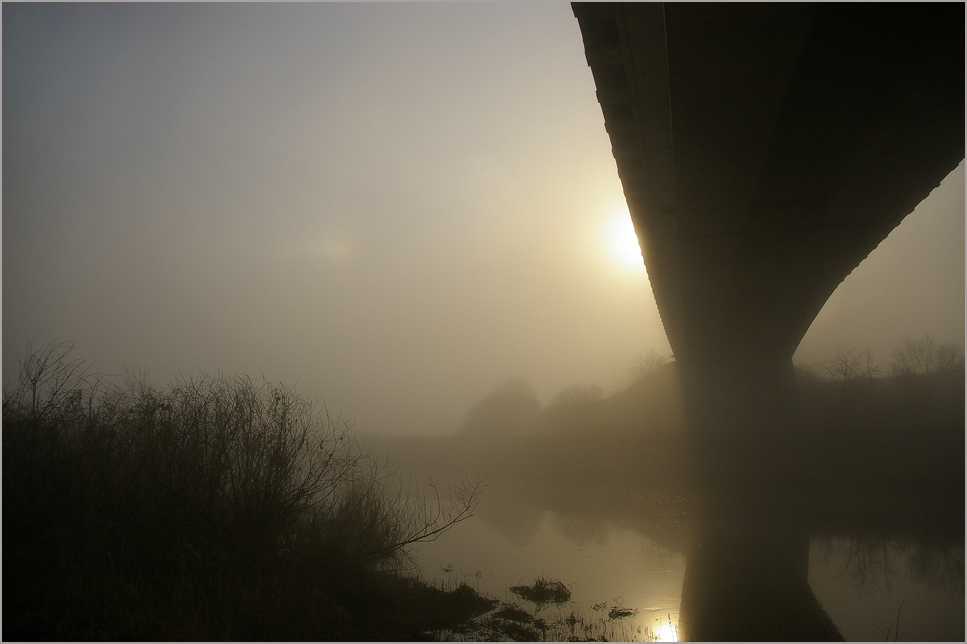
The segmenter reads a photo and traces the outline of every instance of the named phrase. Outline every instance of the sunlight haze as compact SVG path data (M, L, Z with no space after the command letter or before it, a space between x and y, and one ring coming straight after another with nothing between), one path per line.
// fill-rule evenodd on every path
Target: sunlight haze
M633 356L651 349L671 354L631 226L578 24L568 4L311 4L5 4L3 17L3 387L17 374L17 354L57 340L77 342L76 355L103 374L142 369L158 384L202 371L259 375L290 384L366 430L400 434L453 432L475 402L509 377L528 380L544 403L569 384L596 383L609 395L628 385ZM872 345L882 361L903 336L933 332L939 340L962 344L964 327L964 174L963 165L841 285L809 331L795 361L812 362L836 345Z

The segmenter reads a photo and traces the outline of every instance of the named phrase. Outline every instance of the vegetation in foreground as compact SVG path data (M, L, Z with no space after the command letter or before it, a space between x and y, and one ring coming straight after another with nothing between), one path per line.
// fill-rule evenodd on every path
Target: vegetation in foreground
M634 631L628 608L600 605L591 617L565 613L567 587L548 579L510 589L525 605L500 603L464 585L446 591L407 576L407 544L434 538L473 512L481 486L471 480L455 487L446 501L435 493L408 495L356 446L349 424L331 417L285 387L238 378L202 376L159 389L131 377L123 386L106 385L69 358L69 346L53 346L24 358L21 384L3 399L4 638L23 640L642 640L655 639L655 633ZM778 483L796 481L799 461L825 464L810 478L812 492L796 502L827 529L847 529L873 493L902 506L892 532L931 523L944 544L948 533L962 535L962 514L951 523L947 490L963 490L963 362L950 369L893 370L892 378L877 378L848 351L836 358L848 367L802 383L805 433L787 437L797 462L781 464ZM458 467L481 461L523 485L514 493L552 507L567 503L637 517L662 544L684 540L681 494L689 491L688 444L679 427L672 365L658 366L626 391L604 401L594 388L571 387L542 415L557 432L498 437L486 430L494 419L481 407L473 418L481 431L449 437L414 442L410 460ZM735 457L735 469L766 476L752 451L751 463ZM913 480L922 493L909 497L920 512L902 505ZM853 481L850 504L842 501L845 480ZM601 487L601 462L608 463L608 488ZM642 468L640 454L662 454ZM501 393L519 397L519 387Z
M604 601L591 607L592 614L583 614L573 609L570 590L562 581L541 576L532 585L518 585L509 589L520 601L508 602L494 601L490 610L452 629L435 632L435 637L447 641L533 641L550 642L573 641L656 641L675 632L670 617L667 626L659 618L661 633L650 627L644 627L628 619L637 615L639 610Z
M626 620L637 611L601 603L589 617L570 610L570 591L561 581L544 579L509 589L520 602L501 602L464 584L448 589L432 587L410 574L407 545L435 538L474 512L482 485L467 478L442 499L432 486L421 494L392 487L395 481L356 444L349 423L333 418L284 386L254 382L247 377L201 376L158 389L135 377L117 386L85 371L82 362L70 359L71 345L53 345L23 358L20 384L3 398L3 638L9 640L300 641L393 641L446 640L591 641L655 639L656 635Z
M53 345L23 358L21 384L3 399L3 639L24 640L419 640L432 631L452 628L493 605L466 587L444 592L406 577L407 545L434 538L473 513L480 490L479 481L466 480L441 498L434 487L415 495L398 488L354 442L349 423L334 419L282 385L257 384L246 377L201 376L159 389L131 377L122 385L105 384L69 357L71 346Z

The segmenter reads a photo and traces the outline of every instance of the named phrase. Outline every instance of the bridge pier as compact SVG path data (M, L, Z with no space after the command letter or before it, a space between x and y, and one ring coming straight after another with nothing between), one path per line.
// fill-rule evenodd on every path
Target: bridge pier
M796 418L796 382L791 359L768 354L744 353L740 354L720 354L712 358L685 360L681 363L684 411L700 479L706 485L717 484L723 480L745 481L756 477L769 479L773 464L786 460L783 447Z
M681 361L685 409L691 429L700 434L719 433L734 430L742 432L756 428L776 428L786 425L794 409L796 384L792 360L765 354L726 354L710 358L688 359Z

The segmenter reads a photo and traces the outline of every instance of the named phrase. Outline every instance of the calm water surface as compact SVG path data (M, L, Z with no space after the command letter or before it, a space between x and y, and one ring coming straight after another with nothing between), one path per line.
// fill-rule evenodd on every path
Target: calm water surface
M507 588L521 584L531 584L540 576L559 579L571 588L572 604L562 608L564 617L572 610L588 616L604 618L611 607L622 606L638 612L622 621L622 632L637 639L671 641L677 639L687 554L662 546L618 520L604 521L518 505L513 506L485 496L476 515L433 543L422 544L413 552L426 579L455 585L464 582L502 600L521 603ZM808 580L815 596L845 638L854 641L964 641L964 593L941 578L930 579L913 572L908 551L884 544L859 552L851 539L813 538L809 544ZM757 620L758 606L746 606L747 612L736 619ZM542 615L554 616L556 610L549 606Z
M684 555L662 547L633 530L616 525L603 526L581 525L580 521L551 511L539 511L528 526L499 525L477 516L457 526L444 537L434 542L420 545L414 553L426 579L456 584L465 582L481 591L508 602L521 602L508 590L511 585L531 584L539 577L559 579L570 588L573 604L562 609L565 616L572 610L593 617L604 617L611 607L619 606L637 610L637 614L624 619L622 626L642 639L651 639L650 634L663 641L675 641L685 564ZM553 614L553 606L543 610Z
M412 550L425 579L455 585L464 582L499 599L533 608L510 592L510 586L533 584L540 577L559 580L569 587L573 601L559 610L614 629L600 634L610 639L786 641L841 638L854 641L964 641L964 439L961 421L931 424L918 422L914 425L825 426L705 436L698 442L677 431L600 430L525 437L450 437L396 442L385 446L415 476L455 482L462 472L482 471L487 483L475 515L435 540ZM618 620L607 620L612 608L628 609L633 614ZM544 608L541 617L555 618L554 606Z

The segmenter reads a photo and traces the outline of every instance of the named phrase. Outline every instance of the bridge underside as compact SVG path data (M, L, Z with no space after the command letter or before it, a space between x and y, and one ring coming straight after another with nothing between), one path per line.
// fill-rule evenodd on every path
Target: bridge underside
M677 360L684 363L734 361L737 356L754 356L773 363L789 361L812 321L836 287L964 157L964 4L809 4L575 3L572 8L579 22L616 162L668 338Z
M806 331L837 285L964 159L964 4L890 4L574 3L607 132L668 340L685 376L686 407L693 428L770 423L783 416L794 387L791 358Z
M839 632L813 595L808 583L809 531L780 524L774 510L788 503L777 487L752 484L762 463L797 462L781 458L790 448L779 429L789 424L794 385L791 358L808 327L836 287L964 158L964 4L952 4L589 4L574 4L618 169L668 339L684 377L685 406L706 503L684 580L680 628L689 639L842 639ZM768 606L768 619L732 624L750 606ZM785 485L808 484L791 470Z

